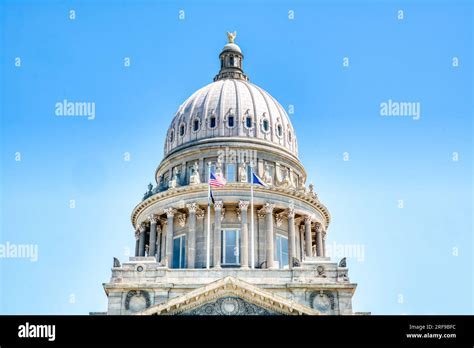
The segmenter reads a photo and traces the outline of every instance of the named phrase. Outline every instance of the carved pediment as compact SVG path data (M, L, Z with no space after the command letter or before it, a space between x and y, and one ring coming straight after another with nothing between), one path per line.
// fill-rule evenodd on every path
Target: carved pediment
M136 314L141 315L240 315L319 315L318 311L293 301L274 294L270 292L231 276L228 276L202 287L191 291L181 296L173 298L164 303L149 308Z
M246 301L239 297L232 296L231 296L217 298L216 300L207 302L200 306L179 313L179 315L280 315L280 313L261 307Z

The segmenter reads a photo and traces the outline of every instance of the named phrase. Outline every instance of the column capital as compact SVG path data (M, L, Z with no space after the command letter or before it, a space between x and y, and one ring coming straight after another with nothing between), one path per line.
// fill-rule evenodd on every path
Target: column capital
M195 202L191 202L193 203L186 204L186 208L187 208L189 213L196 213L199 208L198 204Z
M156 224L158 221L158 216L154 215L156 214L152 214L147 217L147 218L150 223L152 223Z
M220 210L222 209L224 204L223 205L223 201L215 201L214 206L214 210Z
M250 203L249 201L241 201L243 200L239 201L239 208L242 212L244 209L246 212Z
M321 223L320 222L316 222L315 224L316 232L321 232L323 229L323 227Z
M310 225L312 221L312 217L310 215L306 215L305 214L304 219L305 224L309 223Z
M273 212L274 207L275 205L271 203L268 203L268 202L264 204L264 207L263 207L266 214L272 214Z
M295 216L295 212L294 208L290 207L288 210L287 215L288 219L296 217Z
M146 226L144 222L143 222L139 225L139 229L140 233L141 233L145 232L146 228Z
M138 227L135 231L134 235L135 235L136 240L138 240L140 235L140 231Z
M177 210L171 207L169 208L164 209L164 211L168 218L172 217L176 214Z

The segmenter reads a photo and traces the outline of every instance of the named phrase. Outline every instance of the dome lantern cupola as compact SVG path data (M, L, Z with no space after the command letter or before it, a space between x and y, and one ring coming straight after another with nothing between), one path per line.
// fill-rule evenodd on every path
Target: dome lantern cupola
M244 73L242 68L243 56L242 52L239 46L234 43L234 40L237 34L238 33L234 31L233 33L227 32L227 36L229 41L224 47L219 57L220 58L221 66L219 73L214 78L214 82L222 79L240 79L248 81L248 77Z

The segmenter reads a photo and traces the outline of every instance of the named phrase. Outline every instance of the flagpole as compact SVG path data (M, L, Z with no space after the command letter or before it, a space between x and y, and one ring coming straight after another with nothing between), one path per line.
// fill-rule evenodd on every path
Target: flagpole
M210 267L210 216L211 212L210 205L210 180L211 166L211 162L208 162L208 201L207 222L207 237L206 258L206 268L209 269Z
M253 187L253 163L251 160L250 164L251 172L250 184L251 182L251 268L254 269L255 265L255 252L254 247L255 249L254 232L254 208Z

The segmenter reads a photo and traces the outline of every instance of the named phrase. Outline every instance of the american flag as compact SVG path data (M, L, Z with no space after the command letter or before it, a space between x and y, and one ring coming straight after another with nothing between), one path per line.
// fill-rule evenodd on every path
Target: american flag
M215 174L211 172L210 175L209 182L210 186L215 187L221 187L225 186L226 182L226 180L222 175L216 174Z

